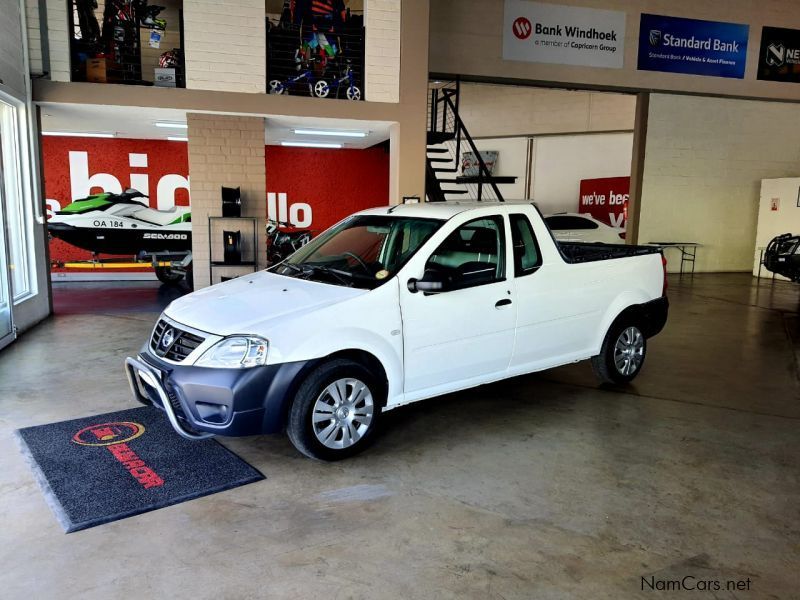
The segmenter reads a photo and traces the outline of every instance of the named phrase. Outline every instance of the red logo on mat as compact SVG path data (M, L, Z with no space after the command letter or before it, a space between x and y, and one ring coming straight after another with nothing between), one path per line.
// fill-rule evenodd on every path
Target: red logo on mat
M512 29L514 34L518 39L523 40L527 39L530 35L532 30L532 25L529 19L525 17L519 17L515 19L512 25Z
M133 422L113 422L90 426L82 429L73 436L72 441L77 444L85 446L104 447L112 454L145 489L162 486L165 481L151 468L128 446L128 442L141 436L145 431L144 425Z

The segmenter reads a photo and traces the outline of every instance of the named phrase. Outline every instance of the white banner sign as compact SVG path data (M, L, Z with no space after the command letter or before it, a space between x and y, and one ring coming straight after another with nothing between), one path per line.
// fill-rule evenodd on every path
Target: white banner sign
M612 68L622 68L624 60L625 16L624 12L539 3L526 0L505 0L503 39L503 59L510 60Z

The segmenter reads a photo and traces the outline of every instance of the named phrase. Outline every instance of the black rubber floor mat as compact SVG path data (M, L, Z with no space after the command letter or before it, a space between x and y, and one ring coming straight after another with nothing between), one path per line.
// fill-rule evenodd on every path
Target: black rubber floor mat
M23 453L27 455L44 494L62 526L69 533L254 482L265 478L260 472L215 440L194 441L186 440L174 432L164 414L151 406L21 429L17 431Z

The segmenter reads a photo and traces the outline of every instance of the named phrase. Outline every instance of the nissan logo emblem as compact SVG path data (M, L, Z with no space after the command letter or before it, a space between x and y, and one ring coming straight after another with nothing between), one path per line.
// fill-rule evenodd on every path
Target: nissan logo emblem
M174 330L171 328L167 328L165 331L161 339L160 345L164 348L167 348L173 343L175 336Z

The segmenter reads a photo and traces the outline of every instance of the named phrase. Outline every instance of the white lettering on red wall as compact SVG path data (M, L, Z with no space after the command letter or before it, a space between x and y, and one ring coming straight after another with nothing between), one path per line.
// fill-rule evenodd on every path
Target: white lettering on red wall
M611 226L626 228L627 206L629 198L630 176L620 177L589 179L582 180L580 184L580 196L578 206L578 213L589 214L595 218Z

